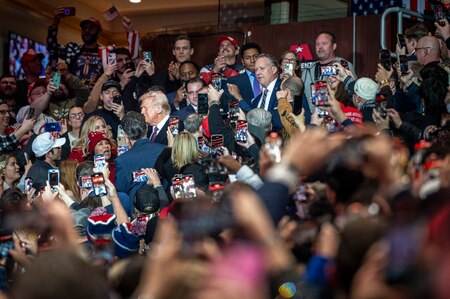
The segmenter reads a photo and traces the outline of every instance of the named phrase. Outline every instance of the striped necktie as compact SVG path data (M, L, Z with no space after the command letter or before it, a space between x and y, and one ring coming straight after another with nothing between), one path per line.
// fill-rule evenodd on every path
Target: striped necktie
M268 92L268 89L265 89L262 96L261 104L260 108L265 109L266 100Z

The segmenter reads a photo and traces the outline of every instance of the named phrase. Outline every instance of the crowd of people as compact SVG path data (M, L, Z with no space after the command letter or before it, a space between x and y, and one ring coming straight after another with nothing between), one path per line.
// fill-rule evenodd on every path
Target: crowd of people
M315 39L316 61L303 69L297 52L267 53L255 40L242 44L228 35L217 38L216 60L202 67L195 62L194 46L187 35L176 36L173 43L173 60L166 69L157 69L149 49L139 50L139 34L126 16L122 22L129 41L129 48L101 47L97 41L102 30L100 22L93 18L80 22L82 44L59 45L57 38L62 12L59 8L48 30L49 65L43 70L43 55L30 48L20 59L25 78L19 81L8 73L0 78L0 287L4 298L257 298L450 298L448 282L450 278L450 91L449 87L450 23L440 19L431 32L420 22L399 35L395 55L381 56L374 77L359 77L352 64L337 55L338 41L331 31L318 32Z

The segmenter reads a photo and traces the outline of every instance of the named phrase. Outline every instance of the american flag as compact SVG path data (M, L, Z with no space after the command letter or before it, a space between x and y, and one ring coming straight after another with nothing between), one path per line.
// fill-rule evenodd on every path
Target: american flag
M351 10L352 14L362 15L381 14L388 8L393 7L402 7L414 11L418 12L423 13L425 9L430 9L430 4L425 0L351 0Z
M114 7L116 6L113 6L104 13L102 15L107 21L111 21L115 19L119 14L118 10Z
M381 14L388 8L393 7L402 7L402 0L352 0L351 5L351 10L352 14L362 15Z

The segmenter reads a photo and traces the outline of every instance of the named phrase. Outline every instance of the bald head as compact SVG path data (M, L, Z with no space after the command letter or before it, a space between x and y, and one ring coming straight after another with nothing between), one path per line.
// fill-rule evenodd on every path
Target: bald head
M418 60L420 64L425 65L431 62L440 60L440 47L438 39L433 36L423 36L418 42L416 48L416 52L417 60Z

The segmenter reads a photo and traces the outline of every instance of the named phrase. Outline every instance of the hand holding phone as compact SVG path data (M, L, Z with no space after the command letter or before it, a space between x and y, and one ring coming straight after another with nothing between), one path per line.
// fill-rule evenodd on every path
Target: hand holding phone
M55 72L52 79L53 84L55 85L56 89L59 89L60 88L61 78L61 74L59 72Z
M150 51L144 51L143 54L144 61L147 61L145 62L150 63L152 60L152 52Z

